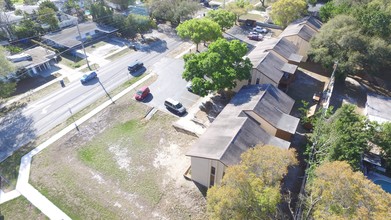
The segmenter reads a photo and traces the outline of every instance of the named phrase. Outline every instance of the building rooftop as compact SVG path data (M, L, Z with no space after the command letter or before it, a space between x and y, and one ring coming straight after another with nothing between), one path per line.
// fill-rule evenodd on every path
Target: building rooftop
M266 52L271 51L271 50L275 52L286 59L286 60L291 61L298 63L303 59L303 56L297 54L297 51L300 49L288 40L284 38L271 38L264 41L259 42L256 46L258 50Z
M284 76L284 70L288 71L287 73L293 74L295 70L296 72L297 67L296 65L285 63L287 62L275 54L271 51L267 52L263 52L263 50L261 49L255 48L254 50L250 52L247 56L253 64L253 68L255 68L259 71L261 72L276 83L278 84L283 76Z
M286 149L290 147L290 142L284 140L273 136L267 133L264 129L260 127L259 123L245 112L252 111L265 120L281 129L295 132L299 119L288 115L294 103L292 99L280 90L269 84L264 84L260 85L253 85L243 87L223 110L211 125L193 146L187 154L187 156L198 157L218 160L227 165L237 164L240 160L240 155L246 150L259 144L264 145L271 145Z
M66 28L60 31L49 34L43 36L44 39L47 39L52 41L60 45L62 45L69 48L75 47L81 44L81 42L79 39L79 34L77 29L77 25L72 27ZM99 25L97 23L93 22L86 22L88 23L83 23L79 24L79 26L80 34L83 35L92 31L97 31L105 33L111 33L117 31L117 29L111 27Z
M40 46L27 50L22 53L30 55L32 59L30 61L28 60L17 62L14 64L18 67L21 67L30 68L44 63L47 62L55 56L55 52Z
M280 33L279 37L286 37L296 35L300 37L306 41L309 42L311 38L315 36L317 33L317 31L310 27L306 25L308 23L306 22L302 22L300 23L293 23L287 26L282 33Z

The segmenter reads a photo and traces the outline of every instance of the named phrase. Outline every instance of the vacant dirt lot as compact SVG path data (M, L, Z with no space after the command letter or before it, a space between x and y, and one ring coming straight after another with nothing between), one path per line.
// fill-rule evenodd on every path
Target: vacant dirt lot
M184 179L183 174L190 164L190 159L185 156L187 150L196 139L192 136L177 132L170 124L177 118L158 111L149 121L142 119L150 108L142 104L133 101L130 93L80 127L78 131L72 132L38 155L33 158L30 181L37 189L73 219L205 219L205 199L193 182Z

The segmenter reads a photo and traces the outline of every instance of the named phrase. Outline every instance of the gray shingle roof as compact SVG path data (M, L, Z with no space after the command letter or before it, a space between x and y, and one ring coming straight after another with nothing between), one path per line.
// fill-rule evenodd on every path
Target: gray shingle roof
M52 51L40 46L27 50L22 53L29 54L32 58L32 60L30 61L23 61L15 63L16 66L21 67L30 68L44 63L47 62L55 56L55 52Z
M67 28L62 30L61 31L49 34L43 36L44 39L48 39L61 45L71 48L80 45L81 41L77 39L79 38L79 34L76 26L72 26L74 27ZM81 36L82 34L88 33L94 30L105 33L111 33L116 31L117 29L110 27L98 25L97 23L93 22L89 22L87 23L83 23L79 24L79 28Z
M268 123L274 124L280 128L286 129L294 132L298 124L299 119L293 117L288 115L294 103L292 99L284 93L275 87L269 84L257 85L246 86L241 89L219 115L207 130L192 147L187 154L187 156L206 158L218 160L227 165L237 164L240 160L240 155L249 148L259 144L266 144L288 149L291 143L268 134L255 120L243 112L246 111L253 111L261 117L265 117L265 120L272 120Z
M250 52L247 56L253 64L253 68L255 68L271 79L278 84L283 76L284 74L284 70L283 72L284 66L289 72L293 69L297 69L297 65L288 64L290 65L286 66L287 63L281 58L274 54L274 52L264 52L260 49L256 48L254 50Z
M294 24L305 24L314 29L317 31L319 31L319 30L323 24L321 21L312 16L306 16L306 17L299 19L291 23Z
M266 52L272 50L287 60L290 60L295 62L299 62L301 61L303 57L302 56L297 54L297 51L300 49L288 40L284 38L271 38L264 41L259 42L256 46L258 51L259 50Z
M316 31L308 26L307 27L306 22L303 22L299 23L293 23L287 26L284 30L279 36L280 37L285 37L290 36L297 35L306 41L309 42L311 38L317 34L317 31Z

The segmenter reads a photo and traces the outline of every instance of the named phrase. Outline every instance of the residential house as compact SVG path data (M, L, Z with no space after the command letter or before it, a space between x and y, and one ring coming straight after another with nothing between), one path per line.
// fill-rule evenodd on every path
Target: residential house
M222 181L226 167L239 163L241 154L247 150L257 145L271 145L285 149L290 148L290 141L297 128L299 122L298 118L289 115L294 104L294 100L273 85L269 84L263 84L261 85L251 85L245 86L237 93L200 138L191 148L187 154L191 159L191 179L196 182L208 188Z
M18 69L22 69L26 72L25 73L31 76L34 76L39 74L39 72L48 69L52 68L51 67L55 62L56 56L55 52L40 46L29 49L20 54L6 57L12 62L13 62Z
M388 97L372 93L367 94L367 100L365 109L365 113L369 120L379 122L377 123L391 122L391 116L390 112L391 106L391 97Z
M52 33L44 35L42 38L46 44L56 48L66 49L75 48L81 46L82 41L86 41L89 37L93 38L97 38L102 37L115 32L119 29L114 28L106 26L100 25L94 22L85 22L87 23L82 23L77 26L70 27L57 32ZM78 34L80 30L80 35Z
M308 16L301 19L297 20L293 22L285 28L283 32L279 36L280 38L284 38L288 40L294 44L298 49L297 54L303 56L303 61L307 61L308 57L307 53L310 48L310 41L319 31L322 25L322 23L317 19L311 16Z
M264 52L264 49L261 47L257 47L247 55L253 65L251 72L251 79L247 82L250 84L271 84L283 90L287 90L290 83L294 80L296 71L299 66L292 64L288 63L286 60L274 52L272 51Z

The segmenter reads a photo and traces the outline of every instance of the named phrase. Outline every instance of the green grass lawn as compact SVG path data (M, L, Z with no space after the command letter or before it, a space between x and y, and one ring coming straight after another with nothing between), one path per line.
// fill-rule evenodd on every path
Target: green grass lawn
M82 58L65 53L61 55L61 59L62 58L60 62L62 64L72 68L78 68L83 65L86 64L86 60Z
M3 183L2 185L2 189L6 192L10 191L14 189L15 189L16 184L19 172L19 169L22 157L36 147L35 143L30 143L20 148L4 161L0 163L0 172L4 179L5 178L7 182Z
M10 219L11 220L23 220L30 219L41 220L48 219L45 215L41 213L41 211L36 208L26 199L22 196L21 196L17 198L0 205L1 214L4 215L4 219L6 220Z
M111 61L112 61L127 54L132 53L135 51L133 50L129 49L125 49L120 51L119 52L112 55L106 58L107 59Z

